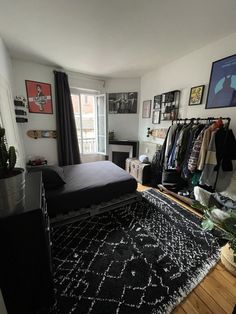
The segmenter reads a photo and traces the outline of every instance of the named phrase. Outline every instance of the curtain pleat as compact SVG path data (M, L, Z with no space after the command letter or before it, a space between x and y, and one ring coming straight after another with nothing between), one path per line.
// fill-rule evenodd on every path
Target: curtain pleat
M59 166L63 166L77 164L81 163L76 127L71 96L68 80L68 77L66 73L54 71L55 81L56 107L57 136L58 156Z

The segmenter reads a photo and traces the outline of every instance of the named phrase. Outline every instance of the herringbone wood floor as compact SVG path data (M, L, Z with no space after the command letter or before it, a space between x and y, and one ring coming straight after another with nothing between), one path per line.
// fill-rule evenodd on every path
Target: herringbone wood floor
M204 279L185 299L181 304L177 306L173 313L174 314L193 314L197 313L204 314L210 313L219 314L232 314L233 309L236 304L236 278L232 275L226 270L220 261L216 266ZM138 191L143 191L149 188L140 184L138 186ZM178 201L177 201L188 209L197 213L192 209L188 207L188 206Z

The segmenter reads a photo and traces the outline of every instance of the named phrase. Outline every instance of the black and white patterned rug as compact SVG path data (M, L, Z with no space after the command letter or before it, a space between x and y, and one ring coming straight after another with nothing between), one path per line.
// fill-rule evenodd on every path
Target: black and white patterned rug
M140 203L68 225L55 228L52 233L54 270L56 293L56 302L53 313L62 314L83 313L100 314L127 314L169 313L204 277L219 259L219 248L216 238L211 234L202 231L199 218L192 214L182 207L152 189L142 193L143 197Z

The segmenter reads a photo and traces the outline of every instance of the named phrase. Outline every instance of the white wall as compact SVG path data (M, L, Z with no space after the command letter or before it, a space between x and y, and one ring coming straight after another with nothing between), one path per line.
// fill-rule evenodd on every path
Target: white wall
M202 105L192 106L188 106L189 95L191 87L204 84L208 85L209 81L212 62L225 57L232 55L236 53L236 33L235 33L219 41L210 44L183 57L155 71L149 72L141 78L141 101L148 99L152 99L156 95L176 89L181 90L181 96L180 117L183 118L216 116L230 117L232 118L231 125L236 135L236 107L231 108L205 109L206 98L208 87L206 86ZM150 119L142 119L142 113L140 109L139 122L139 140L146 140L147 127L156 128L167 128L171 123L166 121L159 124L153 125ZM156 140L149 137L150 141L163 142L160 140Z
M17 166L22 167L25 165L24 158L23 144L21 139L19 136L19 129L15 119L14 105L13 98L13 94L12 92L13 82L12 61L9 54L7 49L2 39L0 37L0 119L2 124L6 131L6 138L9 146L14 146L16 150L17 154Z
M26 156L42 156L46 158L49 164L57 164L58 160L57 155L57 143L55 139L32 139L27 136L26 131L32 129L48 130L50 129L55 130L56 128L55 93L54 86L54 76L53 71L56 68L35 63L15 59L13 60L14 90L14 95L27 97L26 96L25 80L32 80L51 84L52 88L53 114L40 114L28 113L28 123L22 124L20 126L25 148ZM104 80L94 77L88 76L73 72L67 72L69 77L69 83L71 87L78 87L86 89L99 90L104 93Z
M140 78L122 78L120 79L110 79L106 80L105 88L107 93L118 92L138 92L138 99L137 114L108 114L108 130L113 131L114 129L115 134L115 138L120 140L124 139L129 140L138 140L138 122L140 103Z
M52 67L40 65L35 63L27 62L13 59L13 63L14 87L14 96L22 96L26 97L25 80L30 80L48 83L52 84L52 94L53 110L53 114L40 114L28 113L28 123L24 123L20 124L21 132L23 139L26 156L26 160L29 156L44 156L51 165L57 163L57 145L55 139L32 139L27 136L26 131L32 129L43 129L54 130L56 129L55 106L54 78L53 69Z
M6 47L3 41L0 36L0 74L12 87L12 64L10 56Z

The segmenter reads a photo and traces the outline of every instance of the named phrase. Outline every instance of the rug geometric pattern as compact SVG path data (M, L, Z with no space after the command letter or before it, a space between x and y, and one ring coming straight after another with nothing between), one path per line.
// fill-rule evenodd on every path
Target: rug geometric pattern
M149 190L143 193L142 201L135 205L122 208L71 224L54 228L52 234L54 273L56 293L56 303L52 313L62 314L83 313L101 314L112 313L127 314L169 313L203 278L219 259L219 247L216 239L211 233L202 231L199 219L174 202L166 198L153 190Z

